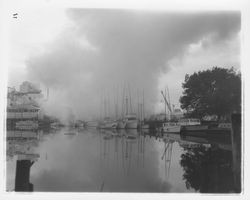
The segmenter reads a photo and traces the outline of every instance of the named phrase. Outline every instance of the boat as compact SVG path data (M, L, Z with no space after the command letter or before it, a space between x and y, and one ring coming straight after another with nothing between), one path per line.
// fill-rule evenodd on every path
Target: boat
M208 127L207 125L201 125L201 123L199 119L191 118L184 118L186 119L181 119L177 122L167 122L163 123L162 132L167 133L180 133L182 131L202 131L209 128Z
M149 124L146 124L145 121L145 110L144 106L145 108L144 101L144 92L143 90L142 100L142 104L139 104L138 102L139 112L140 118L139 120L140 122L138 126L140 129L148 129L150 128Z
M125 118L124 120L126 124L125 127L127 129L137 129L138 124L136 116L136 114L127 114L126 116L125 114Z
M127 128L125 137L127 141L134 141L138 138L138 134L137 130L133 129L128 129Z
M171 121L163 123L161 130L164 133L180 133L181 128L181 124L185 123L183 121L175 122L169 122ZM165 121L166 119L166 109L168 106L168 110L170 111L170 120L172 117L172 113L173 113L170 101L169 91L168 94L168 100L167 98L166 87L165 90L165 94L162 90L161 93L165 102Z
M231 130L232 126L232 124L230 123L219 123L218 126L218 128L223 129Z
M99 124L97 121L87 121L85 125L88 129L88 127L97 128Z
M231 130L231 124L229 123L220 123L216 126L212 126L204 124L205 125L201 124L200 123L198 119L191 119L191 125L187 125L183 124L181 127L181 133L197 135L197 134L200 135L208 134L211 135L226 135L230 134Z
M118 128L133 129L137 129L138 125L138 123L136 115L133 111L132 107L131 98L130 90L128 87L128 93L124 99L124 95L123 98L125 101L126 102L123 102L124 109L122 113L122 120L119 120L120 124L119 122ZM128 97L129 94L129 99Z
M99 127L102 129L116 129L118 124L117 122L113 120L108 117L106 117L102 123L101 123Z

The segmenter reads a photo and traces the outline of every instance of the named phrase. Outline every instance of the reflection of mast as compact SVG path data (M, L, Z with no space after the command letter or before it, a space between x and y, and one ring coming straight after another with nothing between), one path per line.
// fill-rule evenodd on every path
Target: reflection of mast
M134 112L133 111L132 106L131 93L130 89L130 85L128 85L129 94L130 104L130 113Z
M122 144L122 163L123 171L125 171L124 162L124 137L122 137L122 142L121 140Z
M144 89L143 91L143 95L142 99L143 97L142 102L142 109L141 107L142 113L142 122L144 125L145 117L145 111L144 98Z
M144 164L145 150L145 137L143 137L143 152L142 150L143 156L143 167L144 169Z
M110 155L109 157L110 151L110 142L109 142L111 138L110 135L105 132L106 135L102 138L99 138L104 141L103 148L103 154L102 153L101 148L102 150L102 142L100 142L100 155L102 155L100 161L100 167L103 167L104 170L100 170L104 173L102 176L102 183L100 189L100 191L103 191L105 181L107 172L106 170L109 170L110 165L109 167L110 161L109 159ZM102 158L103 157L103 163L105 164L101 165L102 159Z
M16 165L16 169L15 186L15 191L33 191L33 184L29 182L30 176L30 169L34 162L35 161L27 160L17 160Z
M122 110L122 114L121 112L122 116L120 117L124 118L124 112L125 114L124 106L125 92L125 88L124 87L126 86L124 86L122 92L122 109L121 107Z
M167 180L169 178L170 170L171 163L172 153L172 149L173 141L171 140L165 140L164 143L165 149L163 154L161 158L163 160L164 157L165 159L165 176Z

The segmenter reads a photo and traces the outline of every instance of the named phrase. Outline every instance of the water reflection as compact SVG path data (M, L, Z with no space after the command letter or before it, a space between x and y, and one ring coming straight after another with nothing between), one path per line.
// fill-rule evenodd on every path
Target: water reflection
M185 180L187 188L191 187L200 192L205 193L226 193L233 192L233 187L234 187L233 183L232 162L232 152L221 149L216 145L212 145L209 147L201 144L196 146L190 147L184 147L185 152L181 156L181 160L180 164L184 169L183 179Z
M33 185L34 184L30 183L30 169L34 162L35 161L27 160L17 160L16 163L16 170L15 187L15 191L33 191Z
M221 193L234 192L232 165L232 153L231 142L229 138L201 137L188 136L182 137L177 134L163 134L147 130L140 131L134 130L104 130L63 129L50 132L44 132L40 131L32 132L7 132L7 163L16 163L15 171L7 167L7 178L15 174L15 178L6 181L14 181L14 191L82 191L91 192L198 192ZM11 186L7 186L7 190L12 190Z
M7 161L11 160L16 163L15 184L14 190L17 191L33 191L33 185L30 181L30 169L33 164L39 159L40 155L40 154L35 152L35 148L38 146L40 137L41 135L41 131L20 131L15 130L11 131L7 131Z

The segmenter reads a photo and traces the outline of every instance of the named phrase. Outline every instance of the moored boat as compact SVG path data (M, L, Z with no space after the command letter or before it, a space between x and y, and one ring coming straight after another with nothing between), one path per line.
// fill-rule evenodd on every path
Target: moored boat
M128 129L137 129L138 123L136 117L136 115L134 114L129 114L125 116L125 124L126 122L125 128Z
M201 123L199 119L191 118L184 118L186 119L181 119L177 122L167 122L163 123L162 131L166 133L180 133L182 131L198 131L203 130L208 128L208 126L206 125L201 125Z
M97 128L99 124L98 121L89 121L87 122L86 122L85 126L88 127Z
M116 129L118 124L116 121L112 120L109 118L105 118L103 122L100 124L100 128L103 129Z

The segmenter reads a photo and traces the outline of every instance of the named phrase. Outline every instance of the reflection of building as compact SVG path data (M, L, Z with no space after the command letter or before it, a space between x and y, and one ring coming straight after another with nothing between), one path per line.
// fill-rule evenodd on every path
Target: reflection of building
M23 131L7 131L7 160L11 159L15 157L16 159L16 168L15 187L15 191L33 191L33 185L30 181L30 169L34 162L37 161L40 156L40 154L36 153L36 150L35 150L38 145L39 140L41 132Z
M15 105L7 107L7 118L10 119L16 119L20 120L25 119L30 119L37 120L39 117L39 107L38 107L31 105Z
M25 160L29 159L35 161L40 156L37 154L33 152L35 152L35 148L38 146L38 142L40 137L40 132L24 131L7 131L7 157L9 159L15 157L13 156L17 156L17 159L21 160Z
M16 170L15 187L15 191L33 191L33 185L34 184L30 183L30 169L34 162L35 161L27 160L17 160L16 165Z

